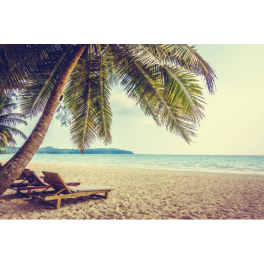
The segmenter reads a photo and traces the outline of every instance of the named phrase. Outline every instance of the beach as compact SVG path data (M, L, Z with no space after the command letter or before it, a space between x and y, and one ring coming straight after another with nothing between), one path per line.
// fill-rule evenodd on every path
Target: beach
M16 191L8 189L0 198L0 219L105 219L184 219L264 219L264 175L233 174L221 173L186 171L182 171L123 168L113 168L75 165L62 163L40 162L30 162L27 167L40 175L44 171L58 172L64 180L74 180L81 181L81 186L94 185L109 186L115 188L110 194L108 199L100 199L93 197L84 197L62 200L60 209L56 210L48 204L42 203L35 199L29 199L22 195L16 195Z

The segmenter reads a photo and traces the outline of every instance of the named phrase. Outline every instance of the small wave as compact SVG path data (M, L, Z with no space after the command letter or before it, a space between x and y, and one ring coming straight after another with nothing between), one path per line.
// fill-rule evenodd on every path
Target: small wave
M71 164L77 164L91 166L114 167L140 168L151 169L196 171L202 171L224 173L255 174L264 174L264 156L247 156L201 155L142 155L133 154L135 155L101 154L90 154L82 155L74 154L76 155L68 154L38 154L33 157L32 161L49 162L59 162ZM14 154L5 154L0 157L1 160L9 160Z

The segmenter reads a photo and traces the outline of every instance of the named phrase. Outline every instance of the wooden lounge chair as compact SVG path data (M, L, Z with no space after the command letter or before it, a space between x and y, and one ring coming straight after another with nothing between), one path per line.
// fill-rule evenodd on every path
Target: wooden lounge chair
M33 171L32 170L29 176L27 176L27 179L29 183L25 186L20 186L16 188L17 190L17 194L21 194L21 191L27 191L27 197L30 198L31 196L31 192L37 190L43 189L47 189L52 187L51 184L47 183L44 182L39 175L38 175ZM65 181L66 185L69 186L76 186L80 185L80 181ZM43 178L45 177L44 175Z
M33 172L29 169L24 169L24 170L21 174L16 180L22 180L24 181L29 179L27 178L31 176L31 172ZM40 178L44 179L45 176L43 175L39 175Z
M105 195L100 197L107 199L108 199L109 194L114 188L106 186L85 186L71 187L66 185L66 184L58 173L47 172L43 171L43 174L48 178L50 183L55 190L57 192L53 195L51 196L47 196L37 197L43 201L47 201L54 200L56 201L55 205L55 209L59 209L60 207L61 199L74 198L78 197L85 196L95 195L99 193L105 193Z
M17 179L17 180L21 180L23 181L13 183L9 188L12 189L16 189L21 187L25 187L32 184L35 185L34 182L35 181L33 177L31 175L32 171L29 169L25 169ZM43 178L46 176L42 176ZM41 177L40 175L39 177Z
M27 180L27 177L30 176L31 172L31 170L29 169L24 169L24 170L21 174L17 179L18 180Z
M22 187L26 187L30 185L32 187L31 185L36 186L34 185L40 186L38 185L42 185L42 178L43 180L45 176L43 175L37 175L40 179L41 183L37 181L36 182L35 176L34 176L35 174L36 176L35 172L34 175L32 173L34 172L30 170L31 169L24 169L24 170L21 174L16 180L21 180L23 181L13 183L9 188L12 189L17 189ZM0 164L0 168L3 166L1 162ZM79 182L80 183L76 185L78 185L81 183Z

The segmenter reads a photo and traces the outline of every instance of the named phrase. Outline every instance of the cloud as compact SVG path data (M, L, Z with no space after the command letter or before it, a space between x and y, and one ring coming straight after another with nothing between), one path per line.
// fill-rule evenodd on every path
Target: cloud
M138 111L140 111L140 107L135 105L137 104L130 98L128 98L128 97L124 91L120 93L113 91L113 92L110 98L110 102L113 114L123 114L127 115L128 114L132 115L137 114Z

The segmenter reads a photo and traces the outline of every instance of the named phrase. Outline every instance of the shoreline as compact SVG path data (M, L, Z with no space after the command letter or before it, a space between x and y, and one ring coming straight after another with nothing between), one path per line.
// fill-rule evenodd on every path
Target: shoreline
M264 177L264 155L253 155L249 156L241 155L229 155L156 155L138 155L140 154L129 155L99 154L80 155L78 156L70 154L40 154L33 157L32 162L52 162L65 164L69 165L90 166L114 168L143 169L169 171L183 171L192 172L211 173L235 175L244 175L246 176L251 175L254 177ZM13 156L8 154L1 157L2 159L7 161Z
M72 163L60 162L54 162L36 161L32 161L28 164L27 168L32 165L43 164L47 164L58 165L56 166L62 165L78 167L88 167L92 169L96 168L97 169L107 169L112 170L110 169L131 170L138 170L136 171L145 170L154 172L169 173L177 173L186 174L186 176L190 175L205 176L209 175L210 176L229 177L247 179L255 179L264 180L264 174L254 173L249 173L229 172L225 172L227 171L220 172L205 170L180 170L182 169L176 170L172 169L152 168L148 168L126 167L118 166L120 167L109 166L111 167L103 166L93 166L89 165ZM4 165L7 161L5 160L0 160L0 162ZM39 171L38 173L43 173Z

